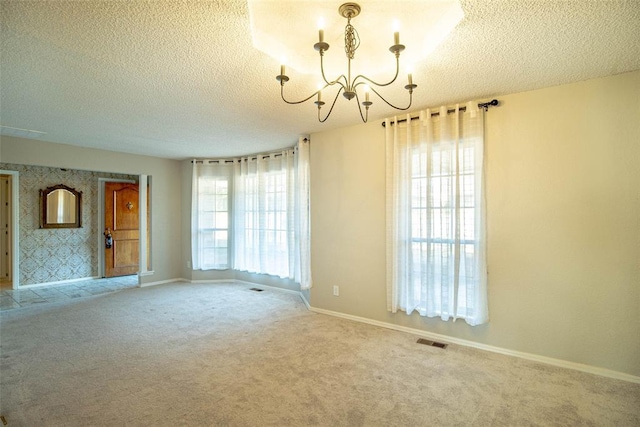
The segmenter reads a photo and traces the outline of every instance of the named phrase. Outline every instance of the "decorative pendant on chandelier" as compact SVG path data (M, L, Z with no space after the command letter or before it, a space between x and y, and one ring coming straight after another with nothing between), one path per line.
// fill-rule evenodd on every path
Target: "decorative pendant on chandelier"
M347 100L356 99L362 121L367 123L369 107L374 103L370 101L370 92L374 93L389 106L399 110L406 110L410 108L412 103L412 94L417 85L413 84L412 75L408 73L408 84L403 87L409 92L409 104L405 107L399 107L386 100L373 86L380 87L389 86L395 82L399 74L399 60L400 54L406 47L399 42L399 32L394 32L394 43L388 50L394 54L396 61L396 69L394 77L386 83L379 83L361 74L351 79L351 62L360 43L358 32L351 24L351 19L359 15L361 8L357 3L345 3L339 7L339 14L348 20L345 29L345 50L348 65L347 74L343 74L334 80L328 80L325 75L323 58L325 53L329 48L329 44L324 41L324 30L321 25L319 32L319 42L314 44L314 49L320 53L320 69L323 81L318 90L306 98L299 101L289 101L284 96L284 84L289 81L289 77L285 74L285 64L280 66L280 75L276 76L276 80L280 82L282 100L289 104L301 104L317 96L315 103L318 108L318 118L319 122L325 122L331 114L341 92ZM321 117L321 108L326 104L322 100L322 90L338 85L339 87L328 112L324 118ZM357 89L360 85L365 95L365 100L360 103ZM362 110L362 106L366 107L364 112Z

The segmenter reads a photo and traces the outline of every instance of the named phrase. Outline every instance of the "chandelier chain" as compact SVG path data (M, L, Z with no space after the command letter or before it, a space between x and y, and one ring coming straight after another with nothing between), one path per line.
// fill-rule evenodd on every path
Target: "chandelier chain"
M356 29L350 23L351 19L349 18L347 24L345 28L345 53L349 59L354 59L355 52L358 48L360 44L359 36Z

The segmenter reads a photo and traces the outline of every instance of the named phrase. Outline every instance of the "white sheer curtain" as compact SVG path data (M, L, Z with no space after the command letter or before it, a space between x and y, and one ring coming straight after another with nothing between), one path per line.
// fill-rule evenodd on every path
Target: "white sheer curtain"
M294 278L295 267L293 247L295 242L294 229L294 150L288 150L266 156L261 155L251 158L243 158L234 162L234 203L233 207L234 225L234 248L233 265L236 270L275 275L284 278Z
M312 285L310 269L309 171L309 141L301 139L296 148L268 155L237 159L233 164L233 268L237 270L274 275L284 278L293 279L300 284L302 289L308 289Z
M301 137L297 146L279 153L226 160L193 161L192 196L192 261L194 269L230 269L273 275L294 280L305 290L312 286L310 259L310 193L309 140Z
M232 166L224 161L194 161L192 177L192 264L194 270L225 269L229 268L229 221L231 180Z
M405 123L386 122L387 202L387 289L388 311L402 310L409 314L415 310L421 315L432 317L439 316L444 320L462 318L472 326L488 322L484 182L484 123L483 111L477 107L477 103L468 103L464 113L457 104L453 113L448 113L446 106L437 111L421 111L419 120L411 120L408 115Z
M296 282L300 283L301 289L308 289L312 287L311 264L310 192L310 143L308 138L301 137L297 146L296 171L296 190L295 207L296 265L294 278Z

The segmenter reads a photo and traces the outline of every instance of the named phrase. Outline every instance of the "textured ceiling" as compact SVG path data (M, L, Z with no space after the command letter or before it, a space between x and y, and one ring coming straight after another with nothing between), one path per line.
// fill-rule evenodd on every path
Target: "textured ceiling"
M46 132L39 140L170 158L223 157L269 151L293 145L300 135L360 123L355 101L340 99L327 123L318 124L316 106L310 103L297 106L283 104L276 81L280 63L252 45L249 7L246 1L21 1L1 0L0 126ZM640 1L464 0L460 2L465 17L429 56L414 65L414 82L418 84L412 109L503 95L640 69ZM358 26L358 20L380 7L380 2L361 0L362 14L352 21L364 43L392 30L370 25ZM317 78L292 72L286 90L294 99L316 90ZM373 99L370 119L379 119L396 113ZM295 20L306 19L310 39L315 42L318 16L311 12L307 18L295 14ZM401 42L407 46L406 55L424 44L401 29ZM387 1L402 9L419 11L427 1ZM391 101L404 103L404 83L386 90ZM293 19L283 6L284 16L272 24L286 34ZM333 44L330 53L340 54L339 41L326 40ZM386 52L391 42L379 47ZM334 4L335 11L342 2L325 2Z

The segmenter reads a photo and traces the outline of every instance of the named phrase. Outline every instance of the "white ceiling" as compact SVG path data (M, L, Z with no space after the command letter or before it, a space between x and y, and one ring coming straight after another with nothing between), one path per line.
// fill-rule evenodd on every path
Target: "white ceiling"
M46 132L38 139L81 146L178 159L198 157L225 157L271 151L293 145L301 135L360 123L355 101L339 100L332 115L324 125L317 122L317 108L311 103L293 106L282 103L276 78L280 63L252 45L249 6L245 0L198 1L43 1L1 0L0 126ZM448 37L426 59L414 64L413 81L418 84L411 110L503 95L640 69L640 0L461 0L464 17ZM391 29L358 24L359 20L379 9L381 1L359 0L363 13L352 21L364 42L388 31L388 44L379 47L390 61L394 59L387 50L392 41ZM306 19L309 34L289 34L293 38L311 39L310 52L317 36L317 17L311 12L306 18L291 14L272 23L282 33L288 33L289 22ZM316 90L316 78L290 70L286 94L300 98ZM393 7L416 11L417 18L427 0L384 1ZM408 47L402 57L423 45L420 38L401 30L402 43ZM376 120L396 113L374 99L369 119ZM404 103L404 79L401 84L384 92L393 102ZM332 33L330 54L342 54L339 38ZM322 4L333 3L336 11L342 1L323 0ZM314 2L278 2L310 5Z

